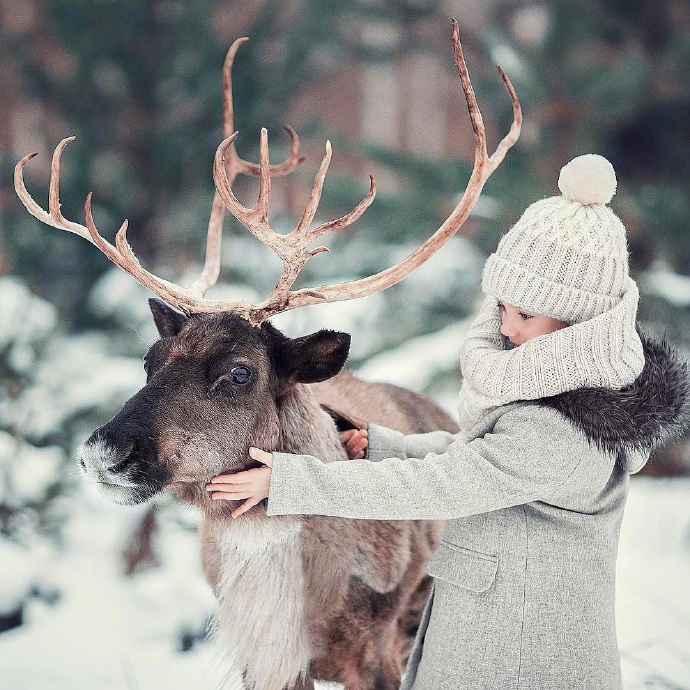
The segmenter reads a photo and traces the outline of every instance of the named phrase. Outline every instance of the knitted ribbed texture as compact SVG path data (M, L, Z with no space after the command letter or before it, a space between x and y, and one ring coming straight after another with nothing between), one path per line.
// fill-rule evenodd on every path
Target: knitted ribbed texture
M496 297L487 297L471 327L461 355L463 382L459 399L460 428L469 429L483 415L500 405L522 400L534 400L586 387L601 387L618 390L630 384L641 374L644 363L642 344L636 330L636 318L639 293L634 281L628 277L621 301L607 311L593 318L530 340L513 349L506 350L500 334L501 319Z
M628 277L628 253L624 225L606 205L615 191L615 174L609 162L600 156L590 154L573 159L561 172L559 185L564 195L541 200L529 206L515 225L501 240L495 253L490 256L485 265L482 284L483 291L509 304L571 323L584 321L611 309L621 299Z

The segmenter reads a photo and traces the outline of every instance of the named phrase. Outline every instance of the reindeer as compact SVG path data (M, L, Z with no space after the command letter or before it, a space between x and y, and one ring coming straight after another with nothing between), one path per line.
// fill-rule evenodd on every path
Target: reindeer
M402 262L373 276L343 284L291 290L304 262L326 247L307 248L320 235L347 227L360 217L375 196L375 179L361 202L349 214L311 229L331 156L329 142L304 212L294 231L284 235L272 231L268 218L271 176L288 173L301 163L298 135L287 126L292 150L283 165L270 166L266 129L261 132L259 165L243 160L236 154L231 79L233 59L243 38L233 44L224 64L224 138L215 155L213 173L216 191L209 223L205 263L200 277L187 290L153 275L143 268L127 243L125 220L112 244L100 235L92 218L90 193L85 201L85 227L62 217L59 199L60 157L71 137L58 144L52 162L48 213L26 191L22 170L34 153L22 159L15 168L15 189L29 212L46 224L78 234L95 244L107 257L159 297L149 301L160 338L145 355L146 383L111 421L95 431L82 447L79 462L86 478L94 482L103 496L120 504L139 504L172 487L182 499L198 506L204 515L200 528L202 566L219 602L214 632L240 669L249 690L313 689L313 679L343 683L347 690L396 689L431 584L424 565L441 537L442 523L426 521L362 521L313 516L268 518L261 503L237 520L230 519L233 503L211 501L203 487L215 475L252 467L246 451L250 445L316 455L329 462L346 459L337 430L362 418L410 433L437 429L458 430L452 418L426 397L394 386L366 383L343 370L351 340L347 334L325 330L293 340L267 322L272 315L305 305L356 298L379 291L402 279L439 249L465 222L484 184L519 136L521 114L518 99L506 75L498 68L513 105L513 125L492 156L487 155L485 132L453 21L454 54L475 135L475 165L463 197L438 230ZM270 297L255 306L244 301L204 299L205 292L217 281L223 217L226 207L255 237L278 253L285 267ZM258 202L252 209L241 205L231 188L238 173L259 176Z

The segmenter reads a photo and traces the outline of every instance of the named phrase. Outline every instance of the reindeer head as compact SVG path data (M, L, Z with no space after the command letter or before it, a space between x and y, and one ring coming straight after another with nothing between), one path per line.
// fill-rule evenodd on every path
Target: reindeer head
M280 406L296 384L322 381L334 376L342 367L347 357L351 337L343 333L324 331L296 339L288 338L269 324L254 327L236 313L197 314L188 318L174 311L158 300L150 300L151 309L161 337L149 350L144 361L148 381L111 421L95 431L82 447L80 465L87 478L93 481L104 496L118 503L133 504L145 501L168 485L174 485L185 499L197 502L208 502L204 486L215 474L252 467L247 452L249 445L280 448Z
M127 221L122 224L113 245L100 235L92 218L90 193L85 201L85 226L63 218L59 198L60 157L71 138L63 139L53 154L48 213L35 202L24 185L23 168L36 154L25 156L15 167L15 190L29 212L46 224L75 233L95 244L106 256L168 304L152 301L152 311L162 339L146 354L147 383L110 422L96 431L86 443L80 461L86 474L96 480L103 494L119 503L141 503L171 483L188 487L188 498L201 501L204 483L217 473L245 467L247 447L253 443L274 448L278 433L278 404L285 391L299 382L321 381L337 373L345 361L350 338L344 334L323 332L291 341L265 322L269 317L283 311L315 303L352 299L372 294L398 282L435 253L457 232L469 215L485 183L518 138L522 119L519 102L512 86L502 69L498 68L513 105L513 124L492 155L487 154L486 134L462 52L455 20L453 27L454 53L475 137L475 163L466 189L455 208L433 235L401 262L372 276L346 283L295 290L291 289L306 260L326 247L307 248L320 235L347 227L362 215L375 196L375 181L371 178L369 191L354 210L342 217L311 229L332 153L329 142L303 215L294 230L284 235L271 230L268 219L271 176L288 173L302 162L297 135L287 126L292 143L289 158L276 167L269 163L267 132L261 131L260 164L240 160L236 152L232 102L231 73L234 57L243 39L237 39L229 51L224 66L224 140L217 149L213 171L216 192L208 228L205 265L199 278L186 289L150 274L140 264L126 241ZM225 207L261 242L272 248L283 260L283 271L270 297L256 306L245 301L204 299L205 292L216 283L219 272L222 225ZM252 209L241 205L232 191L232 183L239 173L259 176L258 202Z

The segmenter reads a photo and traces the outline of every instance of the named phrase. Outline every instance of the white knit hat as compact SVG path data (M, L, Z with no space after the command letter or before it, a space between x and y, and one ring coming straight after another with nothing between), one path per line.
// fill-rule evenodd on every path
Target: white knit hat
M541 200L529 206L518 221L500 241L496 251L488 259L484 268L482 288L485 293L509 304L570 323L585 321L610 309L620 301L629 275L626 233L622 221L606 206L616 192L616 177L612 165L602 156L590 154L576 157L561 170L558 183L562 195Z

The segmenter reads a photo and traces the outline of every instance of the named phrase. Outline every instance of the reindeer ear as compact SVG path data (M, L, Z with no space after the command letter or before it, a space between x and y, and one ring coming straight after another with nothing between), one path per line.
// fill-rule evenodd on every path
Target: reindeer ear
M313 383L326 380L336 375L344 365L349 352L350 340L350 334L327 330L322 330L313 334L293 339L287 338L281 339L276 343L274 351L275 365L281 377L303 383Z
M171 308L161 300L156 298L151 298L149 301L149 306L152 313L155 324L161 337L173 337L177 335L187 321L187 317Z

